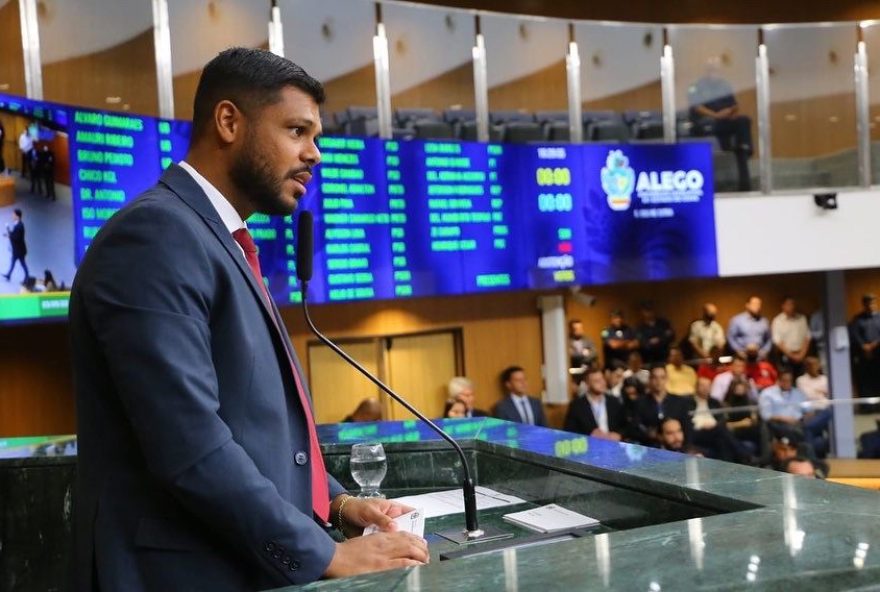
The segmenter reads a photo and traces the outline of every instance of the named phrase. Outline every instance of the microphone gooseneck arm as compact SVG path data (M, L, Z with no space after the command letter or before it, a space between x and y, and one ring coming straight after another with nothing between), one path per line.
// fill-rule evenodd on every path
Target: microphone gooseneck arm
M313 222L311 212L303 211L300 215L298 230L297 275L299 279L303 313L307 324L312 333L324 344L341 357L384 392L426 424L453 447L459 456L463 470L463 487L466 525L465 535L474 539L483 536L483 531L479 528L477 511L475 486L464 451L456 441L442 429L389 387L371 373L319 330L313 322L309 312L307 300L307 289L312 273Z

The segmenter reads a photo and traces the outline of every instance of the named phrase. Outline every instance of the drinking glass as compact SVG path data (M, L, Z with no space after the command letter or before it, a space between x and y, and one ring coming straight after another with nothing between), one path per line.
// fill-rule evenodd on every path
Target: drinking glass
M352 476L361 488L359 496L364 498L373 497L383 498L385 496L379 492L379 488L386 474L387 466L385 451L381 443L372 442L356 444L352 446L350 466Z

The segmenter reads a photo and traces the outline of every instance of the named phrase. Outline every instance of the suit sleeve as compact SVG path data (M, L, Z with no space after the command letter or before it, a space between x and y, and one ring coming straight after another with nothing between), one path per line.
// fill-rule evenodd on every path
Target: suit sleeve
M335 544L323 529L279 494L274 484L261 473L249 455L233 438L229 427L220 416L218 384L212 357L211 310L216 291L210 261L199 238L181 217L149 205L125 211L126 219L103 239L100 251L93 256L80 290L88 321L105 358L108 370L151 473L211 532L223 539L272 580L280 584L312 582L322 576L335 551ZM271 555L278 551L291 557L298 567L293 571ZM331 478L331 491L342 488Z

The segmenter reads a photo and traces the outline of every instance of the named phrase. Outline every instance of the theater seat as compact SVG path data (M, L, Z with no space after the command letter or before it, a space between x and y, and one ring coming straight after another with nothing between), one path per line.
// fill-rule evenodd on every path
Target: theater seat
M518 121L502 124L502 141L512 143L518 143L539 142L544 140L544 134L540 125L536 122Z
M425 120L416 121L410 126L414 130L415 138L426 139L457 139L452 126L447 122L436 120Z

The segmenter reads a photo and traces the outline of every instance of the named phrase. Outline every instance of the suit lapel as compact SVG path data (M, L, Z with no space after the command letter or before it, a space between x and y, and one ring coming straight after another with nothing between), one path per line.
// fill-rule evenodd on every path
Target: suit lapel
M246 262L239 247L220 218L216 210L202 189L189 173L177 165L170 165L159 181L165 185L205 220L209 228L235 263L243 277L250 287L255 298L259 301L268 322L275 324L274 314L265 298L261 288Z

